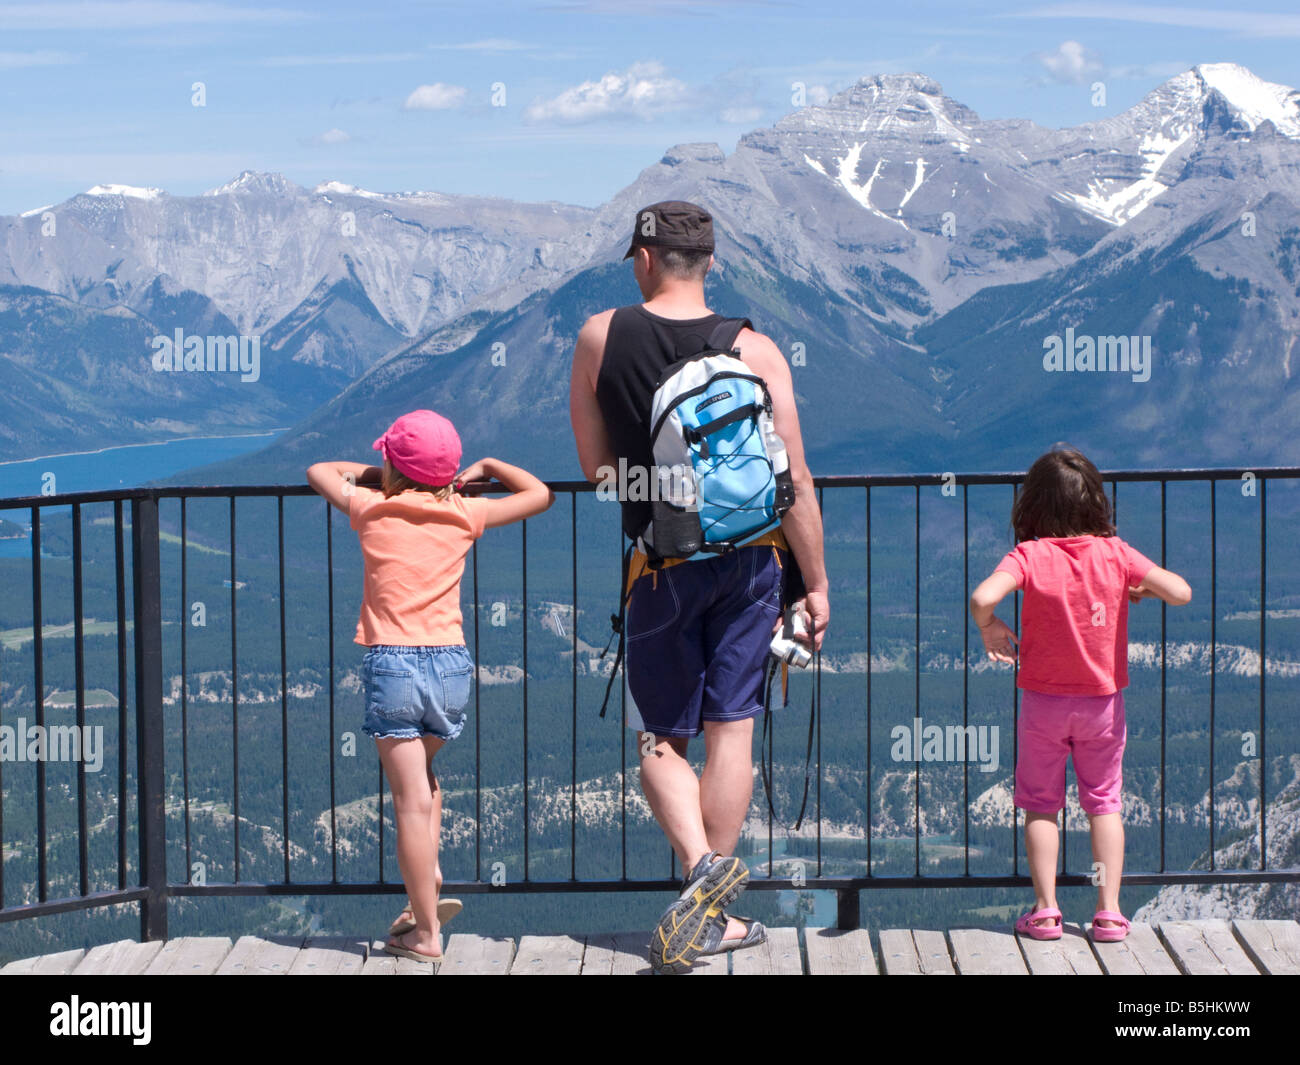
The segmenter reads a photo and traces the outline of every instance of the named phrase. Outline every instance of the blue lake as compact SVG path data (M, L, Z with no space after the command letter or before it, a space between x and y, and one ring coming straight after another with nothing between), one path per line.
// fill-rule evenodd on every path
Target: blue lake
M51 474L58 494L134 487L202 465L236 457L265 447L283 433L283 428L266 433L238 436L189 438L157 443L114 447L92 452L57 455L0 464L0 499L41 494L43 486ZM28 557L30 549L28 538L0 539L0 557ZM0 509L0 517L26 526L29 515L26 510L8 511Z

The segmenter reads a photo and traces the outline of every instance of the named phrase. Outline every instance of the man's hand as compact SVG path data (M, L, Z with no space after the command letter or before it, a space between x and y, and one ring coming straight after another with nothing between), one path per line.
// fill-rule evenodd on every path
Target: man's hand
M795 634L794 639L811 646L816 652L821 650L825 631L829 622L829 606L827 593L809 591L804 597L793 604L794 609L800 611L808 621L808 634ZM773 635L780 631L784 623L784 612L775 621L772 631ZM809 636L815 632L815 643Z
M1015 653L1013 645L1018 645L1018 639L1013 630L994 615L986 625L981 627L980 631L988 657L994 660L1010 664L1015 664Z

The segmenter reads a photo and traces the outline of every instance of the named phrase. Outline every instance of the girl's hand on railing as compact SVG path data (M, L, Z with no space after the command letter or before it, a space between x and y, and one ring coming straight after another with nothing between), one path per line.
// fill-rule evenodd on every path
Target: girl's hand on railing
M987 624L979 628L988 657L993 660L1011 664L1015 664L1015 646L1019 642L1013 630L994 615Z
M475 462L456 475L453 482L456 490L461 491L468 485L474 482L490 482L492 478L485 466L491 461L487 459L482 459Z

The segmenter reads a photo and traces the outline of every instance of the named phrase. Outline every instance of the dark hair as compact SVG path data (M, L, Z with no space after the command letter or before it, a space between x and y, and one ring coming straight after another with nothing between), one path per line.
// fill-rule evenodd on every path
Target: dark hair
M382 490L386 498L390 498L394 495L409 490L423 491L432 494L438 499L447 499L452 493L453 489L452 485L438 486L433 486L422 483L406 476L393 467L390 460L385 457L382 481Z
M706 250L673 248L653 246L649 249L666 274L682 280L703 280L707 273L712 253Z
M1043 537L1067 537L1084 535L1115 536L1111 507L1099 471L1080 451L1066 444L1057 444L1048 452L1039 457L1030 468L1012 509L1011 522L1017 542Z

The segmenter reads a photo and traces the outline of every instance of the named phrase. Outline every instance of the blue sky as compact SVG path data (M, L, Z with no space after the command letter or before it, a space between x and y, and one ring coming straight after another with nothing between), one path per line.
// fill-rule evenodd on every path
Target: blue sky
M391 0L360 3L96 1L0 2L0 213L11 214L61 200L101 182L153 186L186 196L220 185L245 169L276 171L307 187L332 179L380 191L423 189L595 205L604 201L676 142L716 141L730 152L741 135L793 111L791 84L801 82L812 100L867 75L919 69L984 117L1024 117L1049 126L1073 125L1123 110L1168 77L1199 62L1236 61L1271 81L1300 86L1300 14L1293 3L1142 5L1102 2L824 2L813 4L716 0L555 0L461 4ZM1107 108L1092 107L1089 86L1100 79L1107 85ZM204 83L205 107L192 105L193 83Z

